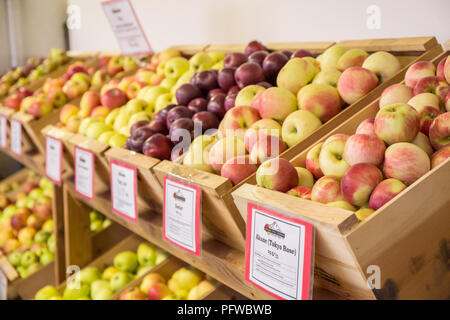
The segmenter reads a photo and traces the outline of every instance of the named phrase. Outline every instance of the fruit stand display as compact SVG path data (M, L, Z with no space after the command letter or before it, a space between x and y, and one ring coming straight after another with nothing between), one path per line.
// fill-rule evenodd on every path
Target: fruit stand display
M424 60L411 65L404 75L406 81L388 87L379 97L315 143L307 147L289 161L273 159L282 167L279 171L285 176L265 176L264 171L271 160L261 166L256 176L233 192L233 197L243 219L247 220L247 209L249 203L276 210L290 217L296 217L313 224L316 229L315 256L315 283L346 298L369 299L428 299L447 298L450 286L447 259L449 232L448 223L449 203L450 155L448 143L449 110L448 99L449 85L444 79L443 66L449 53L445 52L430 61ZM370 290L366 277L370 266L378 266L381 271L381 289ZM396 126L389 122L389 112L399 118ZM297 178L293 189L285 185L292 182L291 177ZM407 126L404 119L408 117L412 119ZM385 179L376 165L383 168ZM294 172L290 178L289 171Z

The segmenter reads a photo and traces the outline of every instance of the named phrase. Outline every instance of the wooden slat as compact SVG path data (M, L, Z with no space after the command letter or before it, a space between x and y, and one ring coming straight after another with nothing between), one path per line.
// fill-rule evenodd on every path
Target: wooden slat
M357 48L365 50L369 52L380 51L380 50L389 51L399 52L404 51L423 51L428 50L432 48L438 44L436 38L432 36L426 37L419 37L397 38L374 39L354 40L347 40L339 41L338 44L350 48Z
M321 53L331 46L335 44L335 42L327 41L329 42L283 42L269 43L265 46L270 50L276 51L281 50L285 50L294 51L300 49L307 50L315 54Z

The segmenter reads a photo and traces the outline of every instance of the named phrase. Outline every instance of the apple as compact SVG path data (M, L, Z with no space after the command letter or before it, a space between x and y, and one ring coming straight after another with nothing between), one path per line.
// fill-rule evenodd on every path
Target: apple
M9 238L4 241L3 250L5 254L8 254L15 250L16 250L21 246L21 242L19 242L19 240L11 238Z
M64 290L63 295L64 300L77 300L81 298L87 297L89 296L90 286L85 284L82 284L78 287L73 284L70 283L69 282Z
M26 227L21 229L18 234L17 237L21 244L24 244L31 243L36 233L36 229L32 227L28 226Z
M432 93L431 93L425 92L427 93L421 93L417 95L416 95L406 103L416 109L416 111L420 111L425 107L427 106L432 107L438 110L440 109L440 100L438 96Z
M224 163L226 163L229 159L246 154L246 150L244 142L238 137L230 135L225 137L221 139L211 147L208 155L208 159L211 166L216 172L220 172Z
M166 120L167 127L170 128L173 122L179 119L184 118L188 118L188 119L192 118L193 114L193 112L186 107L184 106L176 106L168 111L167 113Z
M368 93L378 85L378 79L376 75L371 71L362 67L350 67L344 71L338 81L337 88L341 97L346 103L351 104L355 102Z
M101 104L111 110L120 107L126 103L127 99L127 98L124 92L118 88L112 88L105 92L101 97Z
M446 61L448 57L447 55L446 57L442 58L439 62L436 69L436 76L441 77L439 78L445 79L445 75L444 70ZM431 74L429 75L433 75L435 74Z
M355 132L357 134L376 135L374 128L374 123L375 119L371 118L367 119L366 119L359 124Z
M255 164L251 161L249 155L242 155L231 158L225 162L221 169L221 176L227 178L235 185L239 184L240 182L244 180L251 175L256 172L257 168Z
M135 287L131 287L123 291L120 295L120 300L147 300L147 296L142 292L141 292L139 288Z
M114 267L115 267L120 270L128 272L133 272L137 269L138 265L138 261L136 253L135 253L131 251L125 251L118 253L114 258Z
M203 280L196 286L190 290L188 295L187 300L199 300L207 295L215 289L215 287L207 280Z
M289 59L282 53L280 52L273 52L266 56L263 61L262 66L264 73L265 78L271 81L274 81L282 67L286 64Z
M215 114L211 112L207 111L201 111L197 113L192 117L193 122L199 122L201 126L202 132L203 133L208 130L217 128L219 125L219 120Z
M413 63L407 70L405 76L405 83L408 87L413 88L415 87L418 81L422 78L436 75L436 68L432 62L428 61L420 61Z
M382 92L381 97L379 103L380 108L393 104L398 103L408 103L413 97L413 92L412 88L406 85L402 84L395 84L388 87Z
M319 157L321 149L323 145L323 143L318 143L309 150L306 156L305 163L306 169L312 173L314 177L314 178L318 179L323 176L323 173L320 167L319 161Z
M285 120L287 116L294 112L297 108L297 100L294 94L288 90L284 88L275 87L271 87L261 92L253 99L252 103L252 107L258 110L262 118L271 118L275 120L281 121Z
M450 83L450 59L447 58L444 64L444 68L443 72L445 77L445 80L448 82L446 83Z
M180 299L186 299L190 290L199 284L202 279L202 274L198 271L194 269L190 269L183 267L174 272L171 278L168 282L168 286L171 291Z
M133 280L131 275L123 270L119 270L119 271L113 274L110 280L110 287L113 292L116 292L125 286L130 282Z
M217 71L213 70L205 70L194 74L191 79L191 83L196 86L204 93L206 93L213 89L218 88L217 78L218 76Z
M207 105L207 111L213 112L219 119L223 118L226 112L225 107L225 99L226 95L222 93L219 93L210 98Z
M421 132L419 132L416 137L415 137L411 143L416 145L420 147L422 149L430 156L432 155L434 151L429 139L427 135L426 135Z
M415 96L416 95L426 92L433 93L440 97L440 101L444 101L446 96L450 91L450 87L448 83L444 80L438 77L434 76L428 76L421 79L417 81L416 85L413 90Z
M120 56L114 56L109 59L107 66L108 73L111 75L114 75L122 71L123 71L123 65L124 57Z
M256 178L258 186L273 190L279 191L284 193L298 185L298 176L297 172L295 168L288 160L281 158L273 158L275 159L270 159L261 164L261 166L257 169L256 174Z
M162 95L168 93L168 91L166 88L159 86L148 86L139 91L137 98L146 101L148 105L148 109L152 111L153 114L154 109L155 111L157 98Z
M434 149L438 150L449 144L450 144L450 112L446 112L437 116L433 121L429 129L429 135L430 141Z
M303 49L299 49L290 54L289 58L293 58L296 57L300 58L307 57L314 57L314 56L310 51Z
M334 46L330 47L323 52L318 58L319 61L322 69L335 68L336 68L337 64L337 63L342 55L348 50L344 47L340 45L332 45Z
M389 145L399 142L411 142L416 137L420 127L420 120L418 112L413 108L407 104L401 103L385 106L377 112L374 123L374 129L377 136Z
M194 113L195 113L208 110L207 109L207 107L208 101L202 97L197 98L193 99L188 103L187 107L190 110Z
M379 183L383 180L383 176L380 170L375 165L367 163L358 163L351 166L345 173L341 180L341 191L344 198L352 205L361 206L368 202L372 192Z
M264 72L262 67L255 63L251 62L245 62L236 69L235 74L235 82L241 89L248 85L255 84L261 81L265 81Z
M311 112L304 110L298 110L293 112L287 117L283 123L282 128L282 138L285 143L290 147L298 143L304 139L321 126L322 124L319 118L317 117Z
M102 275L102 279L109 281L114 274L120 271L120 270L112 266L108 266L103 272Z
M20 262L20 265L26 268L36 262L37 262L38 257L37 256L34 252L30 251L27 251L22 254Z
M304 186L310 188L312 188L314 183L314 178L311 172L305 168L301 167L295 167L296 170L298 175L298 186Z
M356 66L361 67L366 59L369 55L367 52L361 49L353 48L355 49L350 49L343 54L338 60L336 64L336 69L340 71L343 71L351 67L352 67Z
M426 153L419 147L411 143L402 142L400 143L396 143L388 147L385 154L385 158L383 170L385 177L398 179L407 185L409 185L418 179L430 170L430 159Z
M57 289L53 286L51 285L47 285L39 290L35 295L34 299L37 300L48 300L53 297L60 297L61 295Z
M339 79L342 73L338 70L333 68L328 68L317 73L312 82L314 84L327 84L336 87Z
M445 98L444 102L445 106L445 110L448 112L450 112L450 91Z
M257 51L266 50L268 49L261 43L255 40L254 40L250 42L249 42L245 48L244 53L248 56Z
M168 134L168 129L164 120L153 120L148 126L156 133L160 133L164 135Z
M172 123L170 128L169 133L170 138L174 145L176 145L183 142L183 141L187 141L189 144L191 140L192 140L194 128L194 123L192 119L186 118L182 118L178 119Z
M176 91L176 97L178 104L182 105L187 106L190 101L194 99L202 96L201 90L196 86L192 84L188 83L181 85Z
M157 282L152 284L149 288L147 292L148 299L151 300L161 300L165 297L171 295L172 293L165 283Z
M341 192L340 181L338 177L334 176L329 176L325 175L317 180L315 184L313 185L311 193L311 200L317 202L324 203L328 203L341 200L345 200L344 199Z
M258 138L258 136L261 132L267 135L273 135L279 137L281 136L281 125L276 121L272 119L260 119L252 124L245 133L244 138L244 142L246 146L247 150L251 150L253 146L256 142Z
M164 70L164 74L166 78L173 79L177 79L181 77L190 67L190 64L188 60L182 57L174 57L169 60L165 63Z
M378 166L382 164L384 159L384 155L386 148L384 142L375 135L360 134L356 134L349 137L346 143L344 151L344 157L348 164L351 166L355 165L359 163L368 163L373 165Z
M393 76L400 71L401 67L399 60L395 56L390 53L383 51L379 51L372 54L366 58L362 66L362 67L371 71L377 76L380 82L383 82L389 79Z
M88 91L89 87L88 83L84 81L82 81L68 80L64 85L62 89L63 93L66 95L69 100L72 100L80 96L85 92Z
M90 295L93 301L94 300L107 300L111 297L113 293L110 287L110 285L108 281L104 280L95 280L91 285L90 291Z
M266 161L266 160L274 158L279 156L283 152L287 149L286 144L278 137L274 135L267 135L263 132L259 132L257 140L253 145L250 154L250 158L251 162L255 164L259 164Z
M149 273L151 274L147 274L142 280L140 287L141 292L146 293L147 293L149 289L153 284L158 283L165 283L165 279L158 273Z
M93 74L91 82L91 85L95 87L99 87L101 86L110 80L110 77L106 70L101 69L99 70L98 70Z
M252 102L254 98L257 94L266 90L265 88L257 85L248 85L240 90L236 97L234 102L234 106L251 106Z
M219 69L217 76L217 80L219 87L223 89L228 90L234 86L236 85L235 76L235 74L236 68L232 67L226 67L220 70Z
M8 254L8 260L10 264L17 268L21 263L21 258L22 254L18 251L14 251Z
M285 193L287 194L304 199L309 200L311 200L311 194L312 190L310 187L302 186L296 186Z
M95 122L91 124L90 124L88 128L86 129L85 136L92 139L96 139L103 133L109 131L111 131L111 127L107 125L102 122Z
M239 52L233 52L227 54L224 60L224 68L237 68L241 65L248 61L248 58L246 54Z
M148 156L162 160L170 160L173 145L169 138L164 135L160 133L156 133L146 140L143 146L143 153Z
M203 52L198 52L193 56L189 59L190 69L191 70L196 72L203 71L210 69L214 63L214 61L207 53Z
M319 164L321 169L323 173L327 176L331 175L340 178L344 175L346 171L350 166L345 159L344 154L345 146L347 141L341 140L334 140L329 142L325 142L321 148L319 156Z
M326 206L331 207L338 208L354 212L358 210L352 205L348 202L344 200L337 200L339 201L335 201L327 203Z
M447 158L450 158L450 145L448 145L439 149L439 150L432 154L431 159L431 168L435 168L436 167L440 164L444 162Z
M381 181L375 188L372 193L370 197L369 203L370 209L377 210L396 196L402 191L407 188L405 184L399 180L392 178Z
M255 108L248 106L237 106L228 111L225 115L221 123L220 130L223 136L235 135L239 136L243 138L246 130L255 122L261 119L259 113Z
M217 88L210 90L207 94L206 99L209 100L216 95L221 94L228 94L228 91L221 88Z
M32 103L31 104L27 111L28 114L32 115L37 118L50 114L53 110L53 105L49 102L45 100L38 100L40 99L36 100Z
M329 85L325 84L308 84L301 89L298 93L297 100L298 98L298 104L300 109L309 111L315 114L322 122L322 123L327 121L333 117L341 111L341 100L337 89Z
M260 50L254 52L248 56L248 61L251 62L255 63L261 66L263 65L263 61L266 56L270 53L264 50Z
M296 95L301 88L307 84L313 79L317 72L317 71L313 64L303 58L291 58L282 68L278 74L277 79L277 86L283 88L287 89Z

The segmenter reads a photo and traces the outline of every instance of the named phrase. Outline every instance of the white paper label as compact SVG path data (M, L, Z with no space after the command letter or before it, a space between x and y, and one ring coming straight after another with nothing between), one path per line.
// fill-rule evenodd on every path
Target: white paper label
M164 237L171 242L195 254L200 255L200 209L201 205L200 201L201 189L166 177L164 184Z
M247 232L247 240L251 243L247 243L246 262L246 279L269 293L281 299L294 300L308 299L310 289L311 259L311 237L307 235L307 231L305 225L286 219L279 215L275 215L256 206L249 205L249 214L247 223L251 223ZM309 283L304 283L305 279ZM308 241L309 245L305 245Z
M20 122L16 120L12 120L11 123L10 143L11 143L10 147L12 152L20 156L22 151L22 126Z
M111 185L112 207L113 211L124 217L133 221L137 221L137 204L136 202L137 198L136 191L137 193L136 168L116 161L112 160L110 165L111 171Z
M59 184L61 183L62 159L62 143L60 140L53 138L49 136L46 136L46 160L45 164L46 174L48 178L54 182Z
M6 148L7 146L7 121L6 117L2 116L0 116L0 145L2 148Z
M8 280L5 274L0 270L0 300L7 300L7 296Z
M75 148L75 190L81 195L89 199L93 199L94 187L94 169L95 165L94 162L95 158L93 153L89 151L76 147Z
M152 50L131 4L128 0L117 0L113 1L108 1L102 3L105 14L110 23L112 29L116 37L123 54L128 55L143 55L152 53Z

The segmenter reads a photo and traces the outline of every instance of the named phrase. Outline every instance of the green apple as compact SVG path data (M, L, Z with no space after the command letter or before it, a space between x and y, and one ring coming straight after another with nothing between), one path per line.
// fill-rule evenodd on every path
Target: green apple
M97 138L98 141L105 144L108 144L109 141L112 136L116 134L116 132L111 130L103 133Z
M146 87L140 90L140 91L137 96L138 99L142 99L146 101L148 105L148 106L147 110L149 108L152 110L154 110L157 98L161 95L170 91L166 88L158 85L159 86Z
M103 221L102 228L105 229L111 225L112 223L113 222L109 219L106 219Z
M25 196L21 198L16 201L16 207L19 208L23 208L27 206L28 201L28 197Z
M189 70L190 66L190 62L186 59L182 57L174 57L169 60L165 63L164 70L165 77L171 79L177 79L187 71ZM212 61L211 57L210 60Z
M27 267L36 262L37 262L37 256L34 252L30 251L27 251L21 255L20 265L24 267Z
M135 58L131 56L126 56L128 57L124 57L123 62L123 67L125 72L137 68L136 58L135 60Z
M85 284L80 284L78 289L75 284L71 284L69 283L64 290L63 294L63 298L66 300L76 300L83 297L89 297L90 287L89 285Z
M30 209L31 210L33 209L35 204L35 200L34 200L29 197L27 199L26 208Z
M122 147L126 144L127 138L128 137L123 134L122 135L123 130L121 130L121 133L117 133L115 134L109 139L108 144L111 147Z
M19 266L19 268L18 266L16 270L18 273L20 278L26 278L28 274L27 273L27 268L23 266Z
M167 78L163 79L159 85L169 90L176 84L176 80L174 79L170 79Z
M252 101L257 94L264 91L265 89L264 87L257 85L248 85L240 90L236 97L235 102L235 106L251 106Z
M101 120L97 118L86 118L81 121L81 122L78 129L78 133L85 135L87 130L90 125L96 122L100 122Z
M111 131L111 127L106 124L102 122L95 122L91 124L90 124L87 129L85 133L85 136L92 139L97 139L102 133L106 132Z
M152 110L152 113L158 112L159 111L169 104L171 104L173 97L171 93L166 93L159 96L156 101L154 110Z
M147 266L140 266L137 271L136 276L136 278L138 278L142 276L148 272L152 269L153 269L153 266L149 266L151 265Z
M53 233L48 239L47 242L47 246L50 251L50 252L55 253L55 238Z
M334 45L323 52L317 60L320 62L321 68L323 70L330 68L336 68L338 60L347 50L346 48L340 45Z
M64 300L64 298L59 296L55 296L53 297L52 297L49 299L47 300Z
M98 232L103 229L103 221L100 220L90 221L90 231L95 233Z
M194 70L190 70L186 72L177 80L177 81L175 85L170 89L170 92L175 99L175 94L177 89L182 85L190 82L191 77L195 74L195 72Z
M133 278L129 273L120 270L113 275L110 280L110 287L113 292L115 292L127 285L127 284L133 280Z
M157 265L163 261L168 258L169 254L167 252L163 251L160 249L158 249L157 254L156 261L155 259L155 264Z
M129 121L131 116L126 111L126 109L123 109L115 119L113 127L115 131L119 132L121 128L126 127L127 127Z
M41 230L46 232L51 233L53 232L54 222L53 224L53 219L49 219L45 221L41 229Z
M52 298L53 297L61 297L61 295L59 291L53 286L51 285L47 285L39 290L35 295L35 300L48 300Z
M103 272L102 275L102 279L109 281L114 274L120 271L120 270L112 266L108 266Z
M225 58L225 53L220 51L209 51L211 52L207 52L207 53L212 59L214 63L217 63L224 60Z
M95 297L98 292L104 289L110 289L110 286L109 281L108 281L100 279L92 282L91 285L90 294L91 296L95 301Z
M80 271L80 277L81 283L90 285L95 281L100 279L101 278L101 274L98 269L99 268L93 267L87 267Z
M97 220L101 220L102 222L105 218L102 214L94 210L89 213L90 219L91 222Z
M138 98L128 101L128 102L125 106L127 112L132 115L140 112L145 111L148 105L146 101L142 99L136 99Z
M54 254L47 248L41 248L39 254L39 260L40 264L45 265L49 263L54 260Z
M138 258L136 253L131 251L125 251L118 253L114 258L114 266L118 269L124 271L133 273L134 272L135 272L138 266Z
M192 56L189 60L190 70L195 70L193 71L198 72L210 69L211 67L215 62L207 53L203 52L199 52Z
M213 65L212 65L211 69L219 70L224 68L224 61L222 61L224 60L220 61L216 63Z
M3 210L3 214L2 216L6 218L11 218L16 212L18 208L14 205L9 205Z
M43 230L39 230L35 235L33 239L35 243L46 243L51 234L52 233Z
M73 74L71 78L70 77L70 81L79 82L85 82L86 84L90 84L90 76L83 72L78 72L74 74Z
M37 271L41 268L41 264L37 263L39 262L35 262L33 263L27 267L27 275L25 276L28 276Z
M156 249L154 245L149 243L142 243L138 246L137 253L137 257L138 261L141 266L154 266L155 264L156 259L157 255Z
M109 300L113 294L113 290L108 287L108 288L103 289L99 291L93 296L92 297L93 300Z
M113 126L115 120L119 114L121 109L122 108L116 108L111 111L110 112L106 117L104 121L107 125ZM80 125L81 127L81 124Z
M21 258L22 254L17 250L8 254L8 260L12 266L17 267L19 266L21 262Z

